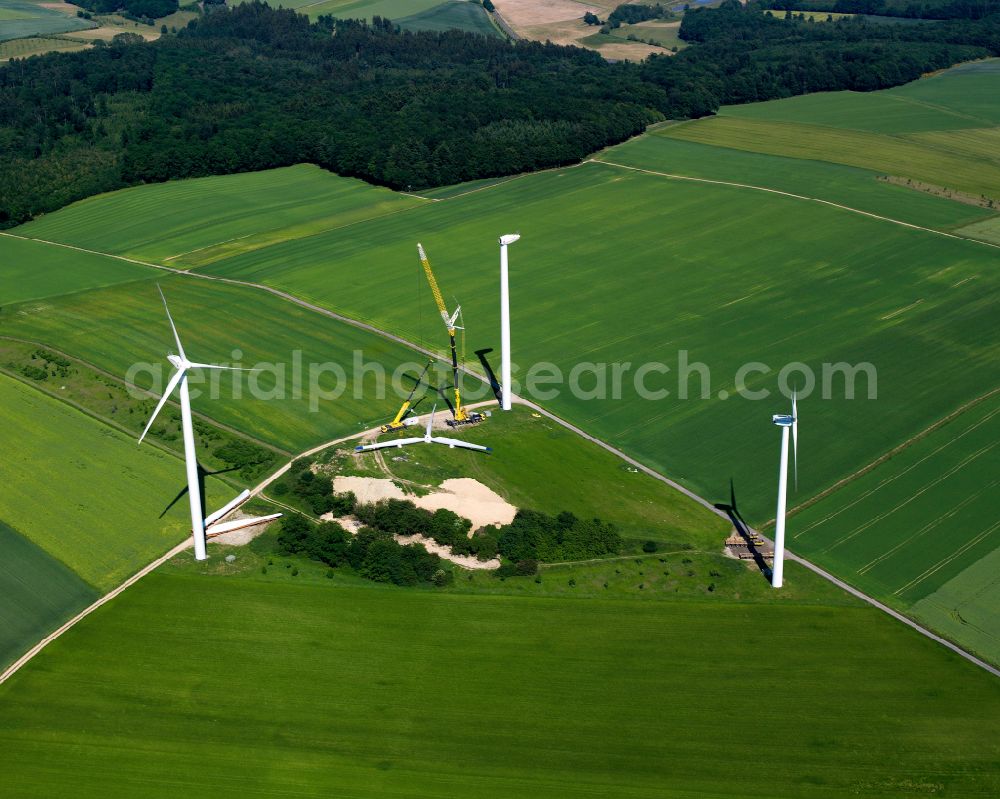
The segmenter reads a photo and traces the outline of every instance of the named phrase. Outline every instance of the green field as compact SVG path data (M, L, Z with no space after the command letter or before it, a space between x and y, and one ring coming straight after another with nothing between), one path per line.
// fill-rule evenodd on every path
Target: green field
M0 233L0 258L3 262L4 279L0 285L0 305L9 306L16 303L73 293L87 289L153 278L159 273L155 270L115 259L63 247L56 247ZM0 312L0 319L8 313L5 306Z
M927 78L887 90L866 93L852 92L817 93L780 100L725 107L720 113L735 118L797 123L888 134L907 134L931 131L989 127L1000 124L1000 109L996 101L996 88L1000 73L1000 58L960 65Z
M0 0L0 42L36 36L45 36L96 27L93 22L65 14L57 10L45 7L38 3L25 0Z
M18 657L69 617L81 610L97 598L98 593L64 565L0 521L0 594L3 598L0 608L0 669Z
M134 440L91 419L74 409L0 374L0 423L5 435L3 491L0 495L0 518L97 589L108 590L190 534L190 517L186 497L160 516L185 484L182 461L150 446L137 447ZM206 481L208 507L215 509L233 496L235 491L211 478Z
M60 38L29 37L29 38L16 39L0 42L0 61L5 61L17 58L26 58L31 56L55 51L62 52L70 52L85 49L91 45L86 43ZM0 20L0 30L4 24Z
M990 210L950 200L877 180L878 172L844 165L716 147L670 137L671 126L663 126L646 135L606 150L597 156L601 160L653 171L719 181L731 181L815 198L917 225L946 231L999 218Z
M517 406L511 413L494 412L488 422L461 433L462 439L493 447L490 457L468 456L444 448L423 447L393 452L386 462L394 476L424 485L437 486L443 480L456 477L470 477L484 483L514 505L555 514L568 509L580 518L598 517L615 523L624 537L691 543L718 553L731 526L676 491L631 467L615 456L553 422L526 409ZM373 454L364 454L361 459L371 470L376 468ZM420 413L430 410L421 406Z
M262 369L257 374L218 377L218 399L193 400L196 411L286 451L298 451L319 443L369 428L393 416L400 401L388 386L384 398L377 397L377 375L370 369L354 381L354 353L361 363L376 363L388 373L414 359L410 352L379 337L322 316L265 293L218 283L167 276L161 283L189 356L207 363L241 363ZM81 293L4 310L0 333L40 342L78 356L122 378L134 364L149 364L166 381L170 367L164 356L175 349L158 293L151 281L140 284ZM140 388L156 388L146 367L133 377ZM212 375L192 375L191 387L211 390ZM310 391L313 378L319 391Z
M1000 159L997 155L1000 109L995 101L997 83L1000 78L1000 59L969 64L896 88L867 94L850 92L818 94L720 109L718 116L666 129L663 135L718 147L848 165L993 199L1000 204Z
M499 30L494 26L485 10L480 3L473 0L447 0L424 11L393 20L404 30L414 30L443 31L456 29L488 36L502 36Z
M19 234L180 267L201 264L289 239L308 237L323 231L346 229L370 218L420 205L424 201L367 184L359 180L340 178L311 164L267 171L169 182L152 187L139 187L89 198L72 205L70 212L47 215L17 230ZM224 228L227 239L217 237Z
M865 591L901 608L908 608L937 592L936 599L927 604L962 614L962 607L971 606L969 623L944 626L953 638L994 662L1000 663L1000 618L995 612L1000 603L1000 581L983 566L996 562L1000 548L1000 529L994 509L1000 477L1000 395L993 395L833 494L793 517L788 532L789 547L849 579Z
M438 31L454 28L487 35L498 35L481 6L476 0L289 0L275 1L272 5L295 9L313 19L325 14L344 19L372 19L375 15L390 19L405 29Z
M993 253L987 248L804 201L735 187L677 181L595 163L514 180L481 191L251 251L209 264L207 271L227 277L262 282L441 349L444 344L415 254L415 242L425 243L445 293L463 303L470 349L496 344L496 233L503 229L521 229L513 266L515 360L522 365L551 360L567 373L577 362L665 362L674 371L647 382L672 394L658 401L639 399L630 378L622 382L622 400L577 400L565 387L547 406L714 499L724 498L734 476L749 519L769 519L777 445L768 417L786 401L718 400L718 391L733 392L739 366L757 360L773 367L800 360L820 371L821 362L872 362L878 370L878 404L885 421L871 431L863 413L867 399L803 402L812 441L822 442L801 474L803 499L824 488L951 411L996 381L996 344L980 332L990 327ZM110 369L122 369L133 360L155 358L164 345L156 296L109 288L52 302L44 314L10 315L0 332L46 342ZM183 324L209 345L204 357L225 358L236 342L255 357L288 359L292 347L323 353L322 320L262 295L174 279L169 290L187 315ZM344 400L334 405L341 427L302 416L289 401L238 406L220 402L213 416L290 450L351 424L391 414ZM680 349L712 370L707 400L698 374L687 381L692 398L677 400ZM206 330L220 324L212 315L225 314L225 346ZM775 389L775 372L754 379L751 388ZM231 237L225 225L203 224L221 241ZM123 344L116 332L131 327L143 331ZM103 320L97 329L79 330L80 318ZM911 368L914 348L922 352L923 372ZM934 391L923 378L928 371L938 378ZM58 225L60 213L38 224ZM582 229L608 234L582 237ZM864 379L857 394L868 396ZM253 346L266 337L267 349Z
M1000 791L997 763L1000 732L1000 690L996 681L912 632L865 608L489 597L360 587L273 585L265 581L154 574L64 636L0 690L6 792L19 797L107 796L111 779L117 795L213 797L286 794L301 796L671 796L986 796ZM735 777L732 747L766 748L769 768L744 769Z

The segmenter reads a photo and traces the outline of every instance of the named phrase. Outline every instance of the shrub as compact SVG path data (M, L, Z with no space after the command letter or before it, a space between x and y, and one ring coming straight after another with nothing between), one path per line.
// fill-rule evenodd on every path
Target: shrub
M534 560L529 559L520 561L516 564L516 574L519 576L529 576L537 574L538 570L538 562Z
M643 545L642 548L645 553L655 553L658 548L657 542L650 540L646 540Z

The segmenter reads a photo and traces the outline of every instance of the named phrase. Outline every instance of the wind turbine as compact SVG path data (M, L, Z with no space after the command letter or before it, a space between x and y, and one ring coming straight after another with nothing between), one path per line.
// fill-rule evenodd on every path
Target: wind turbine
M187 374L191 368L203 368L225 370L250 371L232 367L188 361L161 288L157 286L172 330L178 353L168 354L167 358L176 369L138 441L140 445L150 429L157 416L174 390L179 387L182 428L195 555L196 560L206 560L206 524L212 524L247 498L242 495L207 520L202 516L203 510L193 429Z
M355 452L361 452L389 448L401 448L406 445L419 443L432 444L441 444L453 448L457 447L490 453L492 448L452 438L432 436L433 421L436 410L436 404L429 417L423 437L416 437L397 439L365 445L360 445L355 448Z
M795 484L797 489L797 407L796 394L793 390L792 414L774 414L771 421L782 430L778 493L771 587L778 588L782 587L785 531L789 431L791 431L793 450Z
M508 274L508 246L520 240L520 234L507 234L499 237L500 251L501 310L501 409L507 411L511 410L511 364L510 341L510 320Z

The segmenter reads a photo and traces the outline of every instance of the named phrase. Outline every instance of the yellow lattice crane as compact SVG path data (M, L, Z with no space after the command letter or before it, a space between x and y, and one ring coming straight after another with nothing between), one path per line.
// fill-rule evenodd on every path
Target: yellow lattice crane
M456 330L461 329L456 323L461 314L461 305L457 306L453 313L449 314L426 254L421 244L417 243L417 247L420 260L428 280L434 299L449 335L454 388L453 419L454 424L466 424L481 421L483 416L477 413L469 413L462 407L459 383L459 367L456 343Z

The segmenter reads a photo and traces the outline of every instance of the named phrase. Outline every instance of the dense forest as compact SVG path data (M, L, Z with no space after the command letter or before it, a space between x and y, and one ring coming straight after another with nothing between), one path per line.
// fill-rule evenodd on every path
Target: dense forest
M218 6L180 32L151 43L118 42L86 51L15 60L0 68L0 226L15 224L91 194L145 182L261 169L306 162L393 188L422 188L573 163L596 150L639 133L652 121L709 115L722 104L775 98L820 90L885 88L964 60L1000 53L1000 16L911 25L879 25L856 19L817 24L763 15L762 6L731 1L719 8L686 13L680 34L692 45L674 57L656 56L641 64L605 62L596 52L529 41L510 42L459 32L401 32L389 21L375 17L370 24L324 17L312 24L305 16L253 2L230 9Z
M770 7L781 10L804 11L817 11L884 16L911 19L946 20L953 19L967 19L978 20L1000 12L1000 0L775 0Z
M108 14L120 11L129 18L153 20L167 16L179 10L178 0L68 0L73 4L96 14Z

